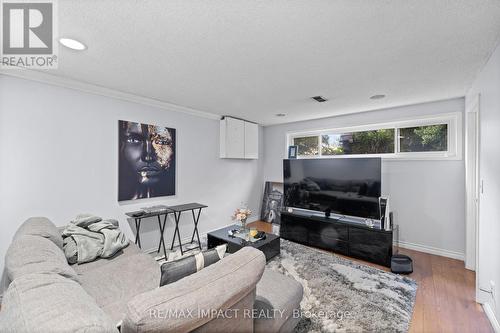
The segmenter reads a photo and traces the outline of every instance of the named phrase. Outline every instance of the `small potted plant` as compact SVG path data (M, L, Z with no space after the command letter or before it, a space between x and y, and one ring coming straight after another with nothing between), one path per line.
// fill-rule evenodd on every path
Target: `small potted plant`
M233 220L236 220L240 222L241 224L241 229L242 231L246 231L247 227L246 226L246 222L248 218L252 213L248 208L240 208L236 209L232 217Z

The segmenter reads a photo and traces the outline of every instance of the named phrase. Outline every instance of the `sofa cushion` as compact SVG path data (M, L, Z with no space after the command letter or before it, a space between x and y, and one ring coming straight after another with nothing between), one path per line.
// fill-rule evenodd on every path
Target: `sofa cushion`
M156 261L149 255L142 253L134 253L136 254L118 256L113 260L109 260L84 270L79 274L78 278L85 291L94 298L96 302L106 314L112 318L115 323L119 323L124 317L126 310L127 302L137 295L154 289L158 287L160 279L160 267ZM88 264L78 265L81 268Z
M294 310L299 310L303 295L303 289L302 285L293 279L282 274L266 269L261 279L258 283L256 289L257 294L254 307L258 312L263 311L263 313L270 313L274 314L274 318L257 318L254 322L254 332L279 332L284 324L289 320L293 320Z
M160 287L170 283L172 283L197 272L204 268L209 266L215 263L224 257L227 248L227 244L223 244L218 246L215 248L199 252L195 254L177 259L172 261L168 261L161 265L161 278L159 283Z
M47 218L43 217L31 217L24 222L18 229L15 235L14 234L14 239L24 235L40 236L48 239L55 243L59 248L63 249L63 239L61 233L57 227Z
M114 324L83 289L79 284L74 281L55 274L26 274L13 281L3 297L0 321L0 332L105 332L119 332Z
M22 235L14 239L7 252L5 259L5 266L8 276L11 281L23 275L33 273L54 273L78 281L77 274L69 265L61 249L48 239L40 236Z

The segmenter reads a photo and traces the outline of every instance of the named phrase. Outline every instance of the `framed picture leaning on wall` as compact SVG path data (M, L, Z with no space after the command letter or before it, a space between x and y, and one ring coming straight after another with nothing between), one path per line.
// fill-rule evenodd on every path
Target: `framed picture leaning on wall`
M275 224L280 224L281 211L283 203L283 183L277 182L269 182L269 181L265 183L265 187L260 220Z

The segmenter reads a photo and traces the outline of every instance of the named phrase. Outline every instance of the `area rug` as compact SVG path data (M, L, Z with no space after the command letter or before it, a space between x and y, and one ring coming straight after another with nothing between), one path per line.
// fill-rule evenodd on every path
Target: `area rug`
M301 303L302 313L302 318L294 332L407 332L412 316L417 287L417 283L412 279L374 268L343 258L334 254L325 252L282 239L281 244L281 254L270 261L267 266L271 269L291 277L302 284L304 289L304 296Z
M337 255L285 240L281 238L281 254L267 263L267 268L291 277L303 285L304 295L301 305L302 316L295 333L352 332L407 332L411 321L417 288L417 282L407 277L387 272L343 258ZM168 251L168 262L198 252L197 250L188 252L182 255L177 247L172 251ZM206 250L206 235L200 235L202 246ZM159 265L166 261L160 260ZM196 245L190 244L189 248Z

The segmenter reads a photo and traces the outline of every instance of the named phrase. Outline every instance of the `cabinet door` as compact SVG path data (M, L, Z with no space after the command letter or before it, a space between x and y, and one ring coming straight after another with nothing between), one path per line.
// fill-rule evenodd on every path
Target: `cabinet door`
M245 150L244 154L246 159L258 159L258 146L259 142L258 135L258 125L253 123L248 122L244 122L245 133L244 144Z
M307 244L308 240L308 220L303 218L287 215L282 215L281 219L280 234L280 238L286 239L297 242Z
M222 142L225 146L224 152L221 157L226 158L244 158L244 152L245 130L244 121L242 120L227 117L224 119L225 125L225 137L221 137Z
M347 226L340 224L333 223L322 221L317 221L310 219L308 227L308 234L309 232L308 241L309 245L330 250L346 255L348 254L348 231Z
M349 255L355 257L389 267L390 265L390 259L392 255L392 233L385 233L353 227L349 227Z
M348 230L347 226L342 224L333 222L319 221L311 219L309 223L309 227L308 228L310 236L314 236L319 239L337 239L343 241L348 241Z

